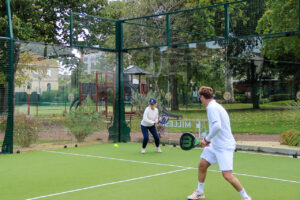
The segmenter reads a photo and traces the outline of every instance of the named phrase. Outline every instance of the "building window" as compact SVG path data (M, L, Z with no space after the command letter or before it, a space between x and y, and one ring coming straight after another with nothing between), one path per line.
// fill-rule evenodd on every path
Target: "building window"
M47 72L48 77L51 77L51 69L48 69Z
M49 82L47 85L47 91L51 91L51 84Z

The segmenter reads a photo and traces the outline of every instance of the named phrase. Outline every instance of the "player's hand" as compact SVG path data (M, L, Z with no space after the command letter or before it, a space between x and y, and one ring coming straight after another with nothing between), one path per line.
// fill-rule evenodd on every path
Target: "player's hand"
M200 144L201 146L205 146L206 145L206 141L204 139L200 139Z
M209 145L211 143L209 142L204 139L200 139L200 145L203 147L205 147Z
M159 121L157 120L154 121L155 124L159 124Z

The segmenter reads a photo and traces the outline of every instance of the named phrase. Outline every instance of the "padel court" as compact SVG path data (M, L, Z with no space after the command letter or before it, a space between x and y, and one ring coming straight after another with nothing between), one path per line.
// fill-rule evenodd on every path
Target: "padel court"
M2 200L32 200L36 199L55 200L110 199L121 199L168 200L173 199L177 200L186 199L189 194L193 192L197 184L197 167L202 149L193 149L189 151L182 151L179 147L167 146L162 147L163 153L156 153L154 145L148 144L146 154L140 154L141 145L133 143L120 143L118 149L112 144L106 144L54 150L8 155L1 158L1 180L0 187ZM283 199L298 200L300 195L300 164L299 159L269 155L255 154L243 152L236 152L234 156L234 172L253 199L269 200L274 199ZM223 199L225 200L240 199L240 195L223 178L216 165L209 168L205 189L206 199L211 200Z

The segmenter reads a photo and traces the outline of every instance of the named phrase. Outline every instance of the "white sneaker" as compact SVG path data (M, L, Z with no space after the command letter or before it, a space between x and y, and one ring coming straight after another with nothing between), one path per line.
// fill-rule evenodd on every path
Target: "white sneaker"
M146 150L144 147L141 151L142 154L144 154Z
M194 200L205 199L205 197L204 193L201 193L196 189L191 195L187 197L188 199L189 200Z
M162 151L160 147L158 147L156 148L157 152L161 153Z

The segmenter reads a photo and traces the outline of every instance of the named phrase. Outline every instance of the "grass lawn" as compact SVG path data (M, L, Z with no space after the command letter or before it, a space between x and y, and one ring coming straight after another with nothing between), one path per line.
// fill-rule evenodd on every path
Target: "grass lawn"
M287 103L290 103L292 101L285 101L283 102L274 102L266 104L261 105L261 109L257 110L252 110L252 104L223 104L229 114L233 133L245 133L268 134L279 134L287 131L293 129L300 130L300 118L299 113L294 110L286 109L288 108ZM180 108L180 111L173 112L176 114L180 114L183 115L183 120L207 119L205 108L200 108ZM187 131L198 132L193 124L191 129L181 128L168 128L168 132L180 132ZM141 118L136 117L131 130L140 131L140 124Z
M281 101L279 102L273 102L261 105L261 109L257 110L252 110L252 104L223 104L230 116L232 129L233 133L245 133L268 134L279 134L292 129L300 130L300 118L299 113L294 110L286 109L288 108L287 104L293 101ZM194 104L188 107L180 107L180 111L176 111L173 113L183 115L183 121L192 121L191 128L179 128L177 127L173 128L169 127L167 132L182 132L186 131L193 132L197 132L196 125L198 119L207 119L205 108L202 105L201 109L199 104ZM66 109L69 113L69 106L65 107L63 104L58 106L39 106L37 111L37 106L31 106L31 114L36 117L40 117L55 116L61 117L65 110ZM131 131L140 131L140 123L142 116L137 116L136 114L131 123ZM16 111L27 113L27 105L23 106L16 106ZM112 113L112 107L109 107L110 113ZM105 128L107 127L103 126L101 127Z
M42 199L49 200L116 199L121 200L136 199L151 200L155 199L162 200L184 200L197 186L197 166L202 149L194 149L190 151L183 151L177 147L166 146L162 147L163 153L157 153L153 145L148 145L146 155L140 154L141 145L132 143L121 143L118 148L114 148L112 144L107 144L55 150L8 155L2 155L0 161L1 187L1 199L9 200ZM299 159L237 152L234 159L234 172L253 199L273 200L280 199L298 200L300 195L300 164ZM207 200L226 200L241 199L239 194L223 178L217 166L209 168L205 189Z

